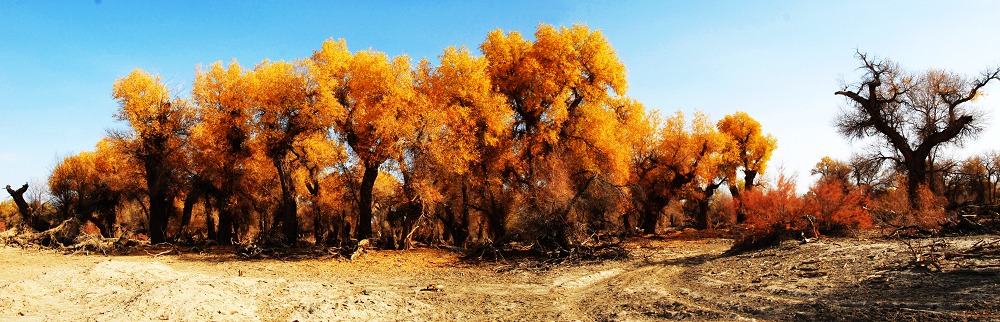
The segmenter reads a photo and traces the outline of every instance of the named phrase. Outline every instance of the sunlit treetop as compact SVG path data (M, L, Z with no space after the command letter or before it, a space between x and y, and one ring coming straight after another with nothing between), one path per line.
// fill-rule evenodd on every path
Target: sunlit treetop
M724 162L730 165L730 179L735 179L736 167L741 167L745 171L752 171L756 173L763 173L772 154L777 145L776 139L770 134L763 134L760 123L746 113L741 111L726 116L717 123L718 131L729 137L731 146L724 157Z
M233 168L237 160L248 157L251 153L249 143L253 133L251 122L253 113L248 94L251 90L247 81L248 73L234 60L225 67L221 62L214 63L207 68L197 68L192 92L198 118L200 122L193 127L191 138L193 149L198 160L193 166L202 167L214 164L217 169Z
M526 40L519 32L491 31L480 48L488 62L487 71L495 91L504 95L507 104L514 112L513 134L521 146L517 150L521 158L527 160L563 149L562 156L572 159L576 170L624 178L629 160L628 151L622 153L622 146L631 146L623 132L629 131L622 125L630 122L620 117L631 115L618 109L637 106L616 101L626 91L625 68L602 33L581 25L557 28L541 23L535 33L535 41Z
M439 57L442 63L438 66L431 66L427 60L422 60L416 72L416 88L422 107L418 110L420 128L415 131L425 136L428 146L431 150L428 156L438 164L449 168L453 172L462 173L474 162L481 161L483 149L497 149L503 140L507 139L506 134L513 113L504 101L502 96L492 91L490 80L486 73L487 62L484 58L472 56L467 48L447 47Z
M851 178L851 167L847 163L836 160L828 156L825 156L818 162L814 168L810 170L810 174L821 176L821 180L827 179L832 180L836 180L840 182L847 183Z
M606 99L613 94L623 95L626 89L625 68L601 32L593 31L582 25L558 29L546 24L540 24L535 34L535 42L524 39L518 31L506 33L500 30L491 31L480 48L489 62L488 71L496 91L507 96L508 103L517 113L518 121L525 132L539 131L542 138L551 143L558 141L558 130L574 110L586 105L602 107Z
M194 116L186 101L179 98L172 98L170 91L158 76L154 76L140 69L135 69L128 76L118 79L114 84L112 95L120 105L115 114L116 119L126 122L128 127L126 131L113 132L112 135L126 153L142 158L163 158L167 156L175 156L175 152L183 145L183 138L187 136L191 125L195 122Z
M264 147L271 158L291 151L294 144L314 132L328 128L336 109L328 107L334 103L326 88L320 86L310 71L310 61L285 62L281 61L274 62L265 60L254 68L247 77L250 98L253 104L254 122L257 128L256 138Z

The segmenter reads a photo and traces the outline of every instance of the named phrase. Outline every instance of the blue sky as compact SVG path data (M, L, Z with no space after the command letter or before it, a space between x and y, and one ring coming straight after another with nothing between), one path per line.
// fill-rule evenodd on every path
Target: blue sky
M824 155L845 159L858 148L837 135L830 123L844 101L833 95L842 80L857 80L855 49L895 60L911 71L940 68L970 75L1000 63L1000 1L564 1L434 1L340 2L274 1L270 2L132 1L0 1L0 186L45 179L60 158L92 148L108 129L119 126L112 117L117 105L111 98L112 82L137 67L160 75L177 91L187 97L196 65L236 59L248 67L264 59L285 60L308 57L327 38L345 38L352 50L371 48L395 55L435 58L446 46L466 46L476 50L489 31L498 28L532 34L537 24L570 25L578 22L603 31L628 69L629 95L664 113L704 111L716 119L738 110L746 111L779 140L770 168L799 175L800 190L812 181L807 172ZM1000 148L999 85L989 86L990 95L976 103L990 111L990 127L980 139L956 153L963 156Z

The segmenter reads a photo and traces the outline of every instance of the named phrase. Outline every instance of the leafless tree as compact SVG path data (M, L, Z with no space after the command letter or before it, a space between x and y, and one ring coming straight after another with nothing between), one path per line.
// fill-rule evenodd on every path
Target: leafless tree
M844 85L835 94L847 97L847 104L836 119L836 126L841 134L851 140L859 140L871 137L876 138L876 147L906 173L908 194L911 201L915 201L918 186L930 184L933 155L938 148L953 145L959 146L981 132L984 126L983 112L970 103L981 95L983 88L993 80L1000 80L1000 68L989 70L974 78L968 78L948 71L932 70L918 74L906 73L895 63L887 59L879 59L857 52L864 74L857 83Z

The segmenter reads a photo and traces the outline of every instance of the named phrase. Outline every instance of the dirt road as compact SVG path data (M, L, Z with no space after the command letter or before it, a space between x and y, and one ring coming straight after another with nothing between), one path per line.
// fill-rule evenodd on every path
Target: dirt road
M557 265L531 268L512 262L476 264L461 261L456 253L433 249L370 252L351 262L331 257L289 261L267 260L246 261L230 255L188 253L158 256L155 251L132 256L67 255L51 250L29 250L0 246L0 320L123 320L260 320L264 321L387 320L450 320L633 321L674 319L697 320L1000 320L1000 258L985 256L936 261L940 267L913 265L914 250L940 240L894 241L827 239L803 245L790 243L778 248L734 256L723 255L731 241L720 239L687 241L641 239L629 243L629 259ZM953 250L966 249L999 236L951 238L942 242Z

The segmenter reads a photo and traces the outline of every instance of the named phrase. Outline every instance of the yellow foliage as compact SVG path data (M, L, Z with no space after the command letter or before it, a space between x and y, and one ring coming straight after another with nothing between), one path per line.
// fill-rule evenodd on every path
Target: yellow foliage
M775 139L771 134L763 135L760 123L753 119L746 112L737 112L726 116L717 123L718 130L729 138L729 145L723 158L723 162L727 169L727 175L730 183L735 182L736 172L738 168L756 173L763 173L774 149L778 146Z
M131 154L141 158L161 158L173 154L182 144L181 140L188 130L190 125L194 121L192 113L185 100L178 98L171 99L170 91L162 82L159 76L154 76L140 69L135 69L128 76L119 79L114 83L113 96L120 104L114 118L128 123L130 131L125 133L119 133L115 138L128 147L125 149Z
M821 180L826 179L832 179L842 183L849 183L851 172L850 166L846 163L834 159L828 156L824 156L809 173L816 175L817 174L821 176Z
M426 60L422 61L416 75L416 84L422 106L419 111L418 128L415 134L414 143L425 145L427 155L436 164L451 172L459 174L465 173L470 164L481 160L484 149L494 149L500 147L505 138L513 113L504 103L502 96L492 91L490 80L486 72L487 62L483 57L472 57L467 48L448 47L440 57L441 65L432 68Z
M415 112L413 103L415 94L409 58L404 55L396 57L391 60L383 53L369 50L351 54L343 40L338 41L326 40L320 51L314 52L312 59L312 69L315 74L318 87L330 94L334 101L327 105L333 120L333 127L345 140L359 158L367 165L381 164L401 148L399 141L412 130Z
M634 119L638 113L629 113L627 109L641 107L636 104L622 104L620 97L626 91L625 68L602 33L581 25L557 28L542 23L535 34L535 42L526 40L517 32L504 33L500 29L490 32L485 42L480 47L488 62L487 71L494 89L505 96L507 103L515 113L513 126L514 136L520 138L516 151L522 159L542 158L556 150L564 151L580 171L605 175L621 183L627 176L629 157L627 149L620 148L631 146L630 136L622 133L632 130L628 126L639 123ZM534 166L526 163L524 167Z

